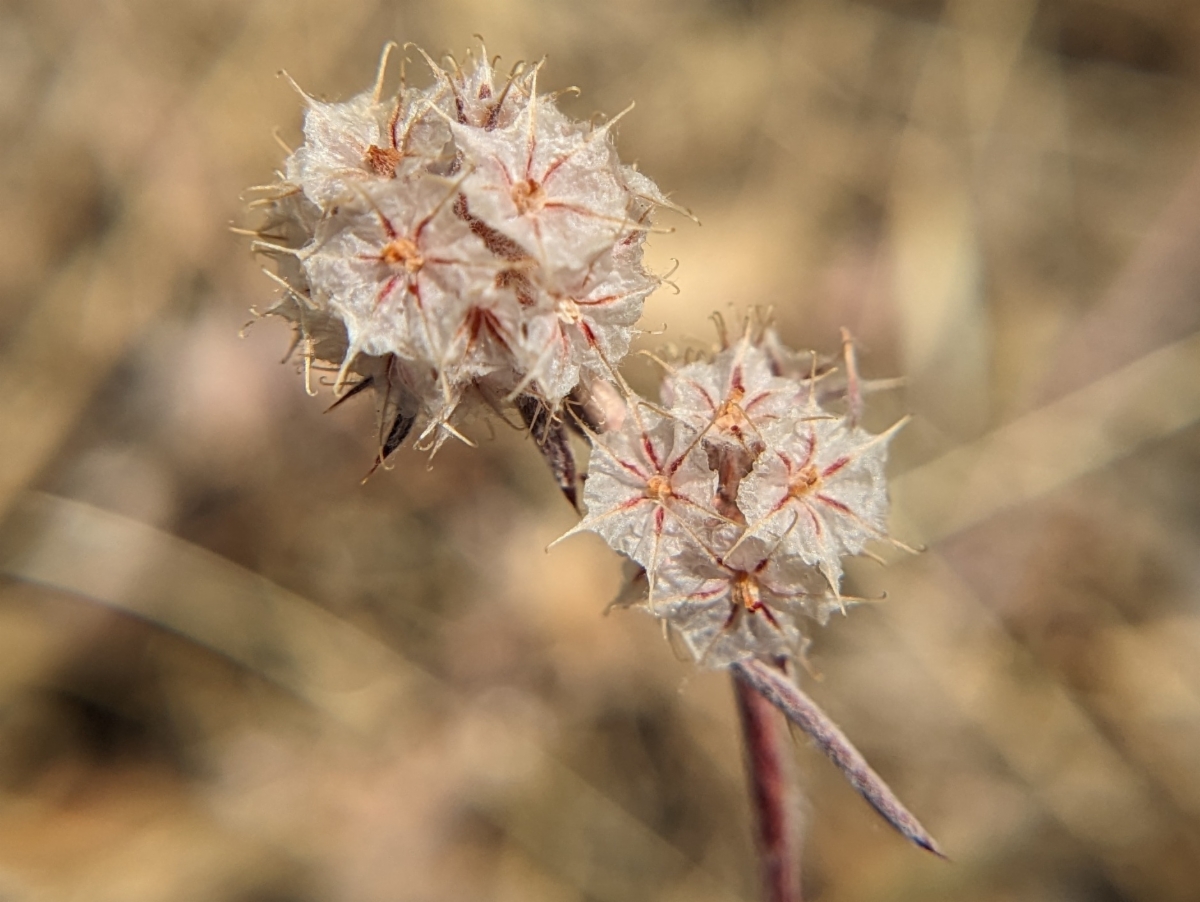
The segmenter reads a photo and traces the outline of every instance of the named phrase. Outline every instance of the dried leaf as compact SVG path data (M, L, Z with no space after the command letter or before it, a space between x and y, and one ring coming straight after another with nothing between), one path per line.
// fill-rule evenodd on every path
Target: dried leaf
M760 693L812 739L826 756L839 768L850 783L886 821L910 841L940 857L946 858L932 837L899 800L845 735L816 704L783 673L760 661L748 660L731 665L734 676Z

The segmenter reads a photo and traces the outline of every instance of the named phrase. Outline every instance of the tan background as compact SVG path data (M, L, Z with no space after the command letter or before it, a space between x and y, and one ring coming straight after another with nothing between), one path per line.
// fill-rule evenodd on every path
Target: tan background
M797 746L807 794L805 868L811 897L829 900L1186 900L1200 898L1200 506L1200 77L1200 9L1185 0L837 0L319 2L315 0L9 0L0 4L0 584L0 898L19 900L752 900L757 886L728 684L683 666L640 614L600 615L619 582L619 561L590 536L543 551L573 521L534 451L511 429L474 426L482 448L447 447L432 470L410 450L363 487L376 430L368 401L326 415L282 358L289 333L272 321L237 332L273 289L228 223L249 224L239 193L266 180L300 127L299 100L274 72L285 67L307 90L336 99L367 87L385 39L461 53L479 31L506 62L548 54L543 87L583 86L575 116L639 105L621 126L620 149L704 221L652 239L649 258L662 271L678 258L678 296L662 291L647 307L648 343L709 341L709 311L771 303L790 342L833 351L841 324L861 335L867 376L906 375L907 391L876 400L870 422L879 429L907 409L917 418L895 444L896 534L930 549L919 558L854 568L852 589L889 598L836 620L815 638L811 689L950 853L951 865L903 844L802 740Z

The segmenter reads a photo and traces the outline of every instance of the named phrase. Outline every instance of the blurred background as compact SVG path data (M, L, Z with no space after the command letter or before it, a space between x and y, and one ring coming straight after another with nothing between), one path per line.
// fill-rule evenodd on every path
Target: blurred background
M332 397L306 397L282 322L246 323L275 293L233 225L253 225L241 193L267 180L299 133L301 106L279 69L319 96L341 99L368 87L386 39L462 54L480 32L503 63L549 55L540 87L585 89L563 103L577 118L639 104L620 126L620 150L704 222L664 217L675 233L653 236L647 257L679 285L648 302L645 346L710 344L709 313L771 304L788 342L834 353L843 324L859 336L864 375L907 377L905 390L873 398L868 425L879 430L907 411L916 418L894 444L894 533L927 552L854 568L849 592L887 596L818 632L806 685L949 852L950 864L904 844L801 737L795 745L805 792L805 876L810 898L829 900L1197 900L1200 883L1200 7L1186 0L607 0L443 0L437 4L351 0L2 0L0 33L0 899L276 902L336 900L754 900L759 886L729 683L681 663L643 614L602 611L620 586L620 561L592 536L544 549L574 522L536 451L505 425L474 424L480 448L446 447L433 465L408 449L363 486L378 437L371 401L322 414Z

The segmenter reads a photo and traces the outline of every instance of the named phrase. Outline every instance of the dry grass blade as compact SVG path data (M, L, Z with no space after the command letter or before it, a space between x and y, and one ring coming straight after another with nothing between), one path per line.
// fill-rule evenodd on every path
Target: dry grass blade
M0 534L0 575L74 594L141 619L187 639L249 670L326 717L337 733L356 742L384 741L408 708L432 702L456 719L486 708L368 634L312 602L216 554L153 527L91 505L48 494L30 492L19 497ZM492 802L486 812L537 869L592 899L614 902L628 897L622 875L596 872L588 850L565 842L549 845L529 799L541 791L552 811L566 811L602 836L620 837L638 850L643 865L664 867L711 887L721 883L653 828L614 802L608 795L542 746L540 737L518 723L507 723L493 741L516 743L531 779L524 798ZM723 888L717 898L738 898Z
M206 550L141 523L82 503L42 493L27 493L17 501L0 544L0 573L88 598L156 624L213 651L255 673L346 727L370 733L381 729L402 699L412 691L443 692L437 681L381 643L309 601Z
M937 542L1001 512L1037 498L1085 474L1100 469L1150 443L1165 438L1200 420L1200 336L1199 332L1150 353L1087 386L1035 410L973 442L957 448L894 481L891 488L897 515L914 521L923 542ZM954 494L939 490L948 484L961 487ZM1154 406L1143 403L1146 398L1156 399Z
M6 336L6 353L0 360L0 422L22 424L0 432L0 511L8 507L64 438L98 383L172 297L172 287L202 265L213 272L227 265L228 244L214 232L204 232L202 243L180 223L222 217L210 208L181 217L178 210L179 167L156 165L164 153L174 154L196 130L223 129L243 102L263 111L270 108L265 93L244 91L245 80L262 53L283 53L286 34L268 8L251 5L215 65L190 78L147 69L147 61L132 47L108 46L112 33L100 37L108 64L130 69L96 79L92 43L59 62L56 78L61 103L80 134L64 140L85 142L97 158L131 157L119 213L94 247L85 245L45 282L17 334ZM110 97L97 84L123 79L154 88L143 97L139 116L158 125L138 131L134 140L117 128L91 127L89 117L106 117ZM322 49L311 56L315 68L332 65L371 6L345 3L321 18ZM207 182L197 191L221 198L225 188ZM73 360L73 367L48 365L54 357ZM79 322L89 318L105 327L80 329ZM220 142L233 155L233 142Z
M812 738L822 752L836 765L851 784L886 821L911 842L941 857L946 858L932 837L899 800L843 733L815 703L782 673L758 661L748 660L731 665L735 677L755 689L780 710L791 721Z

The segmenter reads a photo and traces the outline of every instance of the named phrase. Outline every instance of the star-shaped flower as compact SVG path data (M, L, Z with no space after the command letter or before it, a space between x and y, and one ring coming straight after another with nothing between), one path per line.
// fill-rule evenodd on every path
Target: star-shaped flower
M610 546L645 567L650 581L650 603L654 605L655 581L662 562L690 551L704 551L707 534L724 521L709 504L716 490L716 475L708 469L701 454L696 454L698 435L653 412L632 406L620 429L590 436L593 449L583 496L588 515L562 538L584 530L598 533Z
M884 470L888 442L905 423L904 419L882 434L873 435L811 405L796 424L771 442L771 449L758 458L751 473L741 481L737 503L751 524L749 532L778 542L784 551L819 569L836 593L840 584L843 556L861 553L871 540L887 539L888 498Z

